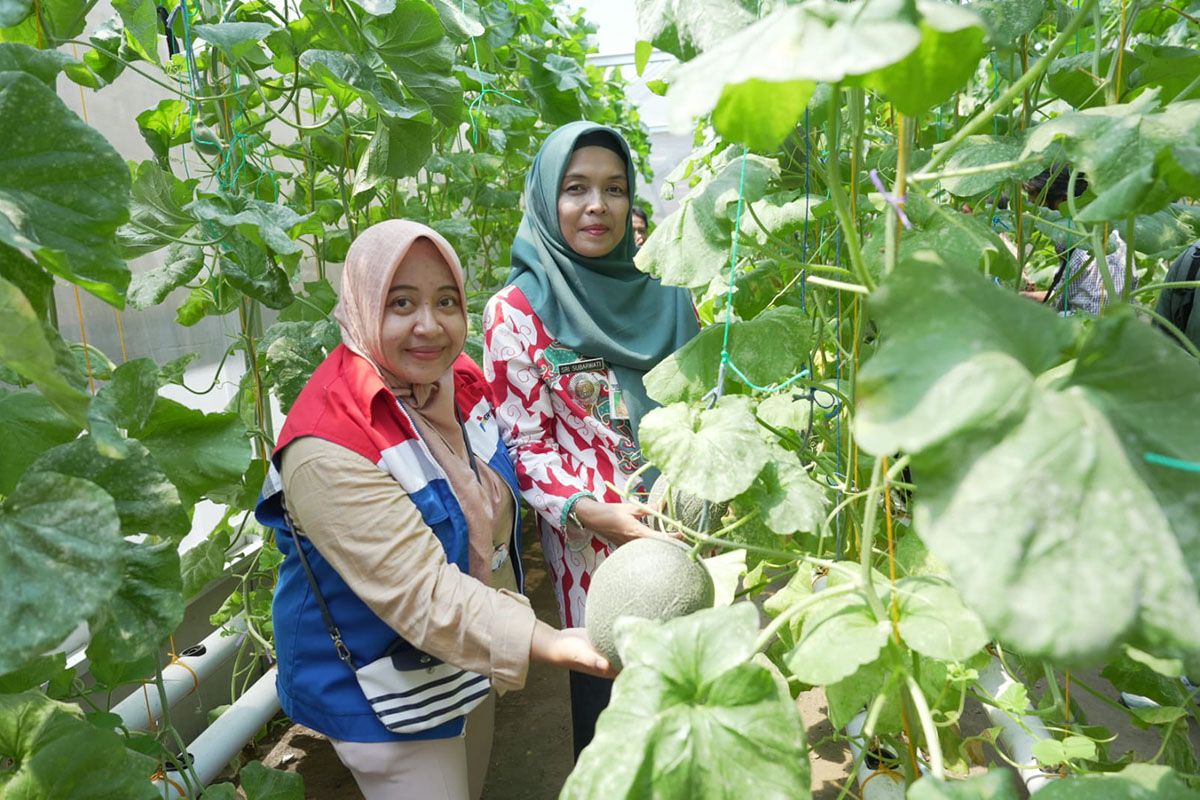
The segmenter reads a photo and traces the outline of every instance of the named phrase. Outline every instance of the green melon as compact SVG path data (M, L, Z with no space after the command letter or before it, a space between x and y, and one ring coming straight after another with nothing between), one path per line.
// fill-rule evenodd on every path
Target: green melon
M594 573L588 590L585 614L587 634L593 645L617 668L621 666L615 645L613 626L617 619L627 616L663 621L713 607L715 595L714 584L706 568L691 556L690 547L676 540L641 538L622 545L607 558Z
M709 503L707 523L701 531L701 523L705 501L700 497L671 487L664 476L660 476L653 485L647 500L647 505L659 512L667 515L691 530L703 533L710 533L719 528L721 519L728 510L728 503ZM651 525L659 530L669 530L671 526L664 521L656 518ZM668 491L671 495L668 503Z

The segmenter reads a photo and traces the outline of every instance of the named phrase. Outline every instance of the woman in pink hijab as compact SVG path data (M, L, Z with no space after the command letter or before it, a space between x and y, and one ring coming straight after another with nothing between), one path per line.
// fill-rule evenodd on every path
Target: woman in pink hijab
M608 663L590 647L582 629L555 630L537 620L520 590L518 490L514 470L500 438L488 390L478 366L462 353L468 325L462 271L453 247L434 230L416 223L394 219L363 230L348 252L336 314L344 341L318 368L288 414L256 515L274 530L283 559L274 599L279 694L284 711L294 720L327 735L368 799L472 800L480 795L491 745L493 693L523 687L531 659L601 676L612 674Z

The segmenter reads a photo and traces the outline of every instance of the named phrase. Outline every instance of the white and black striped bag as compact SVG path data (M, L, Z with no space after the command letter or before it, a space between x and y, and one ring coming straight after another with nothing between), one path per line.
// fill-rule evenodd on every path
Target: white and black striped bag
M490 691L490 682L486 676L455 667L417 649L400 639L381 657L360 668L355 667L352 656L332 618L293 526L296 549L338 656L354 673L363 693L382 724L390 731L401 734L419 733L466 714L485 700Z

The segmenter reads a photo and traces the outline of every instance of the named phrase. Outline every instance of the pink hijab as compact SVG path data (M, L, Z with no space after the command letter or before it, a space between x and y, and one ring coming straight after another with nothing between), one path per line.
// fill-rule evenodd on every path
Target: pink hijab
M381 340L388 291L398 268L417 241L425 239L434 245L447 265L460 295L460 307L465 316L467 304L461 265L452 245L433 229L417 222L395 219L374 224L359 234L349 249L342 274L340 299L333 313L340 325L345 346L374 365L384 382L414 419L434 458L446 473L468 523L470 543L470 574L486 583L490 582L493 536L507 488L499 477L481 462L477 463L479 475L471 468L466 442L455 412L453 368L448 369L434 383L419 384L394 371ZM461 340L452 344L460 354L465 342Z

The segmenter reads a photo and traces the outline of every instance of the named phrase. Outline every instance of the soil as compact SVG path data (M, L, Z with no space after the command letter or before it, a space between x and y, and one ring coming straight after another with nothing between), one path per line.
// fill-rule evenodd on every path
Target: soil
M483 800L554 800L572 768L569 698L566 672L533 663L524 690L507 694L497 702L494 745ZM303 726L281 726L282 733L258 746L259 757L269 766L300 773L305 780L306 800L362 800L362 795L324 737ZM815 688L800 695L797 701L811 749L810 756L814 800L836 800L853 762L845 741L834 741L823 691ZM1114 756L1131 749L1139 759L1152 759L1159 746L1157 732L1131 728L1123 713L1079 690L1074 697L1087 713L1090 724L1102 725L1120 736L1109 748ZM527 593L539 618L557 628L560 624L557 605L539 549L535 545L525 555ZM964 735L976 735L988 727L987 717L976 703L967 703L960 723ZM1094 672L1084 674L1084 680L1113 699L1118 693ZM1194 748L1200 753L1200 733L1193 724L1190 734ZM993 763L1004 763L986 746L982 756ZM1043 687L1036 685L1032 691L1038 695Z

